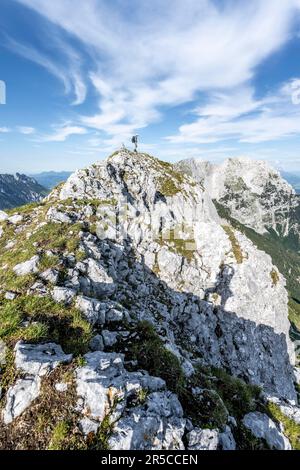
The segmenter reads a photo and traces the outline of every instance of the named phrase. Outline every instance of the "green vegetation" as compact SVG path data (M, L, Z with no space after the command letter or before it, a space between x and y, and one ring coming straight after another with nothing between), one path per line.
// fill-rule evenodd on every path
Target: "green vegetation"
M300 450L300 425L291 419L284 415L280 409L276 404L272 403L268 403L268 410L271 417L282 424L284 428L284 433L289 439L294 450Z
M273 268L270 274L272 280L273 286L276 286L278 283L280 279L278 272Z
M237 419L242 419L244 415L256 409L261 391L260 387L251 384L247 384L238 378L231 376L222 369L212 368L212 373L216 380L212 384L216 389L224 402L231 416L233 416Z
M191 378L187 379L184 375L178 358L172 353L166 349L162 340L155 331L154 327L148 322L144 322L138 324L134 331L136 335L132 341L126 342L128 359L137 361L138 367L146 370L151 374L163 378L166 382L168 389L177 394L186 414L193 422L195 426L213 428L218 427L223 428L227 421L228 413L236 418L238 423L246 413L256 410L259 402L260 388L256 386L247 384L241 380L233 377L224 370L206 367L199 367ZM197 387L202 391L197 396L191 391Z
M0 385L2 389L2 400L10 386L12 386L15 382L17 377L17 373L14 364L14 359L15 359L13 350L11 348L7 348L5 360L5 363L1 365ZM0 400L0 404L1 406L1 402Z
M162 341L157 334L153 326L147 322L140 322L136 329L137 336L139 340L132 343L130 350L130 357L134 360L138 361L140 367L146 370L151 374L160 377L166 381L168 388L176 393L179 393L184 385L184 375L177 357L165 348Z
M70 427L68 423L64 421L60 421L62 422L57 423L53 430L51 439L50 444L48 449L51 450L64 450L68 444L68 440L70 429Z
M177 236L177 232L176 227L175 229L171 229L161 234L157 240L158 243L162 246L167 246L169 250L182 256L191 262L194 257L194 252L196 248L196 243L193 237L192 229L186 229L190 232L189 234L189 238L185 239L181 237Z
M62 304L57 304L49 297L27 296L21 296L11 302L4 299L0 300L0 338L5 340L6 344L12 344L21 339L32 342L38 342L42 340L50 340L60 344L65 352L77 355L86 353L88 349L88 345L92 335L92 328L88 321L83 318L81 313L76 308L72 306L67 307ZM29 326L21 326L24 319L30 322Z
M243 261L243 254L241 250L241 248L235 235L234 231L230 226L224 225L222 227L228 236L232 246L232 250L236 260L238 264L241 264Z

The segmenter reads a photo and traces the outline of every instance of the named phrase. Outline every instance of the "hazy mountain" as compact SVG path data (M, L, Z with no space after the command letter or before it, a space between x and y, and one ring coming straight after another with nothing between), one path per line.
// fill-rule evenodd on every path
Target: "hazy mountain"
M37 202L41 200L47 193L47 189L38 183L34 178L30 177L17 173L16 175L0 174L0 209L9 209L23 205L32 202Z
M44 172L36 174L31 175L38 183L46 188L51 189L52 189L58 184L67 180L71 173L72 172L65 171L59 172L52 171L48 172Z

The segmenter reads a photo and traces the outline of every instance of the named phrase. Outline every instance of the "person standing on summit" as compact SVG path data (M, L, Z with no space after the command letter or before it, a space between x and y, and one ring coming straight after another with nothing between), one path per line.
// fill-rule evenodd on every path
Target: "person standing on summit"
M132 142L135 146L134 152L135 151L137 154L138 145L138 141L139 135L136 135L132 137Z

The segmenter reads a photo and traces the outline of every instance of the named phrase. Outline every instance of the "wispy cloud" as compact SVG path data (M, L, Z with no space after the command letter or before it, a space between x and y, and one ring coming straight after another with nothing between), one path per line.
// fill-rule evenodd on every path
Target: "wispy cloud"
M211 96L207 104L200 106L194 110L197 118L191 123L180 126L178 134L166 138L169 142L177 144L188 143L212 143L225 140L232 139L245 143L257 143L270 141L299 134L300 130L300 102L296 103L297 84L300 80L295 79L286 83L274 94L269 94L257 101L254 96L254 90L250 88L230 91L226 93L218 93Z
M233 107L226 100L227 91L238 87L241 95L235 94L239 107L237 115L258 111L260 115L260 121L246 118L243 126L236 125L235 133L239 135L247 128L246 139L255 141L257 132L263 125L265 138L273 138L273 126L284 129L291 128L292 114L286 119L278 113L270 119L269 110L263 111L261 103L255 101L245 86L253 77L257 66L289 40L296 10L299 6L299 0L260 0L217 3L211 0L155 0L151 2L139 0L129 2L98 0L87 0L77 3L75 9L73 0L17 0L21 3L36 10L53 24L66 32L68 36L76 37L90 53L89 71L84 78L80 72L80 62L84 60L78 52L74 58L68 49L69 43L65 39L65 44L72 67L63 69L34 53L34 60L47 68L65 83L66 89L71 83L76 92L76 104L83 102L90 81L98 96L98 108L93 114L81 116L81 124L103 132L111 139L123 139L133 132L159 120L165 110L181 104L192 102L199 97L199 93L214 93L206 108L200 108L200 112L208 113L208 117L203 116L190 128L182 126L177 140L188 134L194 136L191 142L213 141L213 125L219 136L228 136L230 132L229 126L234 118ZM200 134L203 138L199 140L199 125L201 125Z
M63 142L67 140L70 136L77 135L82 135L87 133L86 129L82 127L66 124L64 125L56 128L52 134L50 134L38 137L38 141L41 142Z
M17 128L18 132L19 132L24 135L31 135L35 133L36 132L35 128L31 127L23 126L18 126Z
M11 129L7 127L0 127L0 133L7 133L11 132Z
M56 46L56 49L62 51L63 58L59 61L51 56L43 50L39 50L34 46L30 44L24 44L7 35L4 35L5 39L4 45L17 54L39 65L47 70L51 74L63 83L64 89L66 94L73 93L74 97L72 104L77 105L82 104L85 100L87 92L87 88L81 73L80 67L81 60L78 54L73 50L71 46L66 43L61 41L59 34L53 35L52 33L51 38L52 44ZM43 35L47 38L46 31ZM47 41L50 41L49 36Z

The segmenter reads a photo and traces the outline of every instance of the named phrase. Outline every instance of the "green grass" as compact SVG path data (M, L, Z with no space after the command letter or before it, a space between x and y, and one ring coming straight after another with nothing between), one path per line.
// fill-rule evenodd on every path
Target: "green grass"
M177 357L165 348L161 340L150 323L146 322L142 322L138 324L136 331L139 339L133 342L130 349L130 355L133 360L137 360L141 368L146 370L151 374L160 377L165 380L170 390L178 393L184 385L184 375Z
M280 279L278 272L273 268L270 274L272 280L273 286L276 286L278 283Z
M272 403L268 403L268 410L271 417L282 424L284 428L284 433L289 439L294 450L300 450L300 425L291 419L284 415L280 409L276 404Z
M241 248L235 235L234 230L229 226L225 225L221 226L226 233L227 234L232 246L232 250L237 263L242 265L243 259L243 254Z
M88 321L84 319L80 311L73 306L65 307L64 305L55 303L50 297L26 296L21 296L12 301L0 300L0 338L4 340L8 343L13 343L21 339L32 342L38 342L42 340L56 342L61 345L64 351L76 355L85 354L88 350L88 345L92 336L92 328ZM20 324L24 319L28 319L31 323L26 329Z
M63 450L65 449L68 442L68 438L70 430L70 427L68 423L64 421L60 421L62 422L57 423L53 430L51 439L48 450Z
M161 246L167 246L169 250L182 256L190 262L193 260L196 247L196 242L192 235L192 230L189 230L190 234L189 233L189 238L185 239L184 238L180 238L176 235L177 231L176 229L171 229L166 232L160 235L157 241Z

